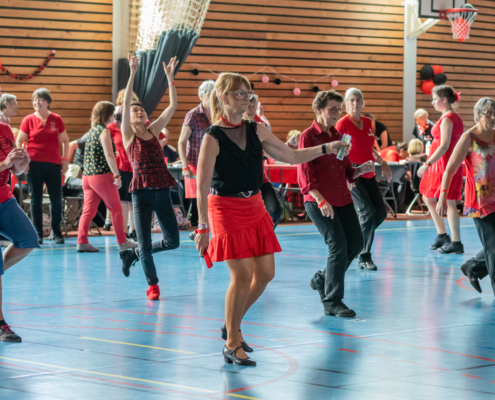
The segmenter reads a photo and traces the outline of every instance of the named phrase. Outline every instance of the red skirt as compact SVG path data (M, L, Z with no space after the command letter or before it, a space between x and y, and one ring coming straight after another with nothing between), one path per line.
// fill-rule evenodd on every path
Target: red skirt
M260 193L249 198L243 198L223 197L209 194L208 199L208 210L210 226L212 236L208 251L212 262L219 262L227 260L248 258L281 252L282 250L273 229L274 224L265 207Z
M197 180L196 178L192 178L184 177L185 193L185 198L192 199L198 198L197 197ZM197 172L197 166L190 164L188 166L194 176L196 176Z

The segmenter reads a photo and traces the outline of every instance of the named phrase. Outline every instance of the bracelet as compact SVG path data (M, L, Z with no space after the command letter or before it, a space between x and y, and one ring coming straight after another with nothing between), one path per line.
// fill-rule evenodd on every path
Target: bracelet
M69 162L69 159L65 158L66 157L61 157L62 162L63 161L65 161Z
M121 178L121 176L119 175L114 175L114 177L113 175L114 179Z
M323 200L322 202L318 204L318 207L321 209L327 202L327 200Z
M205 229L209 229L209 227L208 223L204 223L202 224L198 224L198 229L200 230Z
M175 84L175 82L171 82L170 84L169 82L169 86L174 86Z
M441 189L441 192L444 193L448 193L449 191L449 189Z
M182 171L189 170L191 169L188 167L185 168L182 168Z
M426 163L425 161L423 165L428 165L426 166L431 167L432 164L428 161L426 161Z
M209 229L197 229L199 230L195 230L195 232L196 234L200 234L209 233Z

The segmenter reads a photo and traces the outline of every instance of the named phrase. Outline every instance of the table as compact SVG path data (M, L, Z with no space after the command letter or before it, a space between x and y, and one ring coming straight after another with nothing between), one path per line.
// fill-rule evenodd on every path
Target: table
M298 185L297 176L297 165L285 164L266 164L265 166L268 171L268 176L271 181L275 183L281 182L280 183L282 187L285 184L293 184Z

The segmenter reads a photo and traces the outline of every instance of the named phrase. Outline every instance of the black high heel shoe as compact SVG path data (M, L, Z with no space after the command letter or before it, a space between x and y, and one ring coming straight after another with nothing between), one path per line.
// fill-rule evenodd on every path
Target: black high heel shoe
M225 321L221 327L222 336L221 334L221 336L223 340L227 340L228 335L227 334L226 324ZM241 341L242 348L243 348L245 352L253 352L254 350L245 342ZM241 330L238 331L241 332Z
M244 366L256 366L256 361L253 360L248 357L249 358L243 359L239 358L236 354L236 351L242 348L243 346L238 347L233 350L228 349L227 346L224 346L223 353L224 359L226 363Z

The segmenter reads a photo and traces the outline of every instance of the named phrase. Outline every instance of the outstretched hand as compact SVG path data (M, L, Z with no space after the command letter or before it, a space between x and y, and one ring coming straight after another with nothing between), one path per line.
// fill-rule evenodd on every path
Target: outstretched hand
M128 54L128 59L131 72L132 73L136 73L138 67L139 57L135 56L131 56L131 54Z
M179 63L179 59L178 61L176 56L174 57L172 57L168 65L168 67L164 61L163 64L163 65L165 73L169 82L173 81L175 69Z

